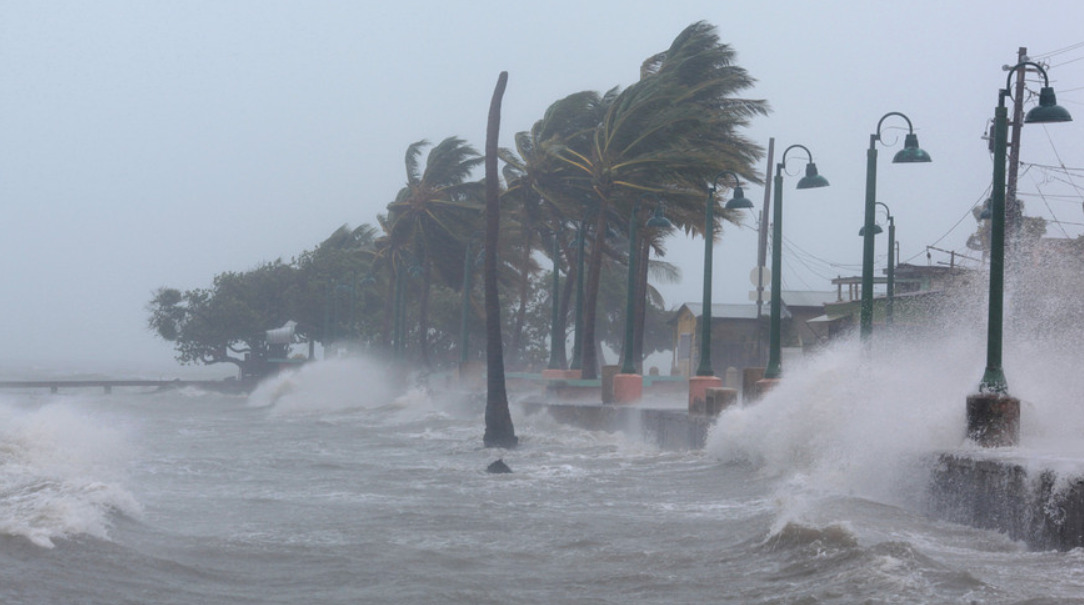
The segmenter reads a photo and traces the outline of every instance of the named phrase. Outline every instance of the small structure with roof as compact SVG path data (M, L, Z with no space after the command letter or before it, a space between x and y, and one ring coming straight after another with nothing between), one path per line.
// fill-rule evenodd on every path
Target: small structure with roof
M763 367L767 354L768 313L766 305L759 317L757 305L748 304L713 304L711 311L712 327L711 356L712 368L716 376L724 376L727 368ZM815 333L805 322L824 313L824 303L837 300L836 292L802 291L783 291L782 315L785 346L805 349L818 342ZM673 360L671 374L691 377L699 363L702 303L682 303L669 323L674 327Z

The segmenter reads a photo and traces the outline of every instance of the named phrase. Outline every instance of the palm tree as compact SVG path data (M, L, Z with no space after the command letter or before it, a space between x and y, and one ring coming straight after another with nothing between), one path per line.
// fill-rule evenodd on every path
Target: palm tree
M386 248L400 252L408 250L414 262L412 266L421 275L421 289L419 297L419 353L423 364L429 366L428 343L429 322L428 315L429 295L434 275L453 288L458 288L462 277L462 259L467 235L473 231L481 212L481 183L467 180L474 168L482 162L481 156L463 140L456 137L447 137L428 152L424 170L420 170L419 159L423 148L430 144L423 139L408 146L405 158L407 182L387 208L387 216L382 223L387 239ZM396 276L401 277L399 270L401 263L396 263Z
M649 58L642 67L640 80L616 96L594 131L590 147L583 149L568 145L556 149L557 156L577 172L574 185L595 195L596 203L594 234L605 234L613 210L627 222L635 197L648 192L665 198L669 206L681 209L703 208L705 185L721 170L731 170L755 180L753 164L761 154L761 148L735 132L753 116L768 112L766 102L733 98L733 94L751 86L754 81L743 69L733 65L734 53L729 46L719 43L713 26L700 21L686 28L666 51ZM597 366L594 334L599 282L603 253L603 241L597 236L592 247L587 272L584 315L583 366L585 378L593 378ZM688 232L702 232L703 220L692 222L691 217L700 213L681 211L674 216L688 215L690 221L681 226Z
M497 143L499 132L501 103L507 81L507 72L501 72L494 91L489 110L485 148L485 197L486 243L484 278L486 317L487 365L487 397L485 415L485 430L483 442L486 447L515 447L518 442L510 416L505 380L500 321L500 304L497 285L499 231L500 221Z

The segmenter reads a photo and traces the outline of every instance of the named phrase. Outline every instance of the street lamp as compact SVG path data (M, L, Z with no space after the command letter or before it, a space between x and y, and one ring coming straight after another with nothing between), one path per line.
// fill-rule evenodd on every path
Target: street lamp
M808 189L829 186L827 179L819 175L816 166L813 162L811 153L806 146L795 144L785 150L777 166L774 178L774 186L771 286L769 344L769 358L763 379L775 381L781 377L781 294L782 230L782 188L787 152L798 147L807 153L809 160L806 166L806 175L797 182L796 189Z
M725 208L734 210L752 208L754 204L745 197L738 175L731 171L723 171L713 179L705 205L706 209L704 236L705 241L701 322L699 361L695 376L689 378L689 409L697 409L699 402L706 401L706 388L722 386L722 381L714 375L711 359L712 287L712 272L716 193L720 179L728 176L734 178L733 198L726 203Z
M581 219L577 232L576 302L574 320L573 353L569 369L582 374L582 350L584 282L585 236L586 220Z
M910 120L907 116L899 112L888 112L878 122L876 132L870 135L870 144L867 155L864 232L863 237L863 257L860 324L860 333L863 340L868 340L872 332L874 287L873 289L874 235L874 219L876 199L876 167L877 153L876 143L881 140L881 126L888 117L897 116L905 119L909 131L905 138L904 148L895 154L892 163L927 163L931 161L929 154L920 148Z
M711 305L713 248L714 230L714 216L715 196L720 178L727 176L734 178L733 198L727 202L725 209L744 209L753 207L753 203L745 197L737 174L730 171L724 171L715 177L712 183L706 203L705 242L700 348L699 363L696 372L697 376L714 376L711 361Z
M987 359L986 369L979 385L979 392L967 397L967 436L983 446L1016 445L1019 433L1019 400L1009 396L1002 364L1002 339L1004 280L1006 163L1008 119L1005 99L1010 96L1011 77L1020 68L1035 67L1044 78L1044 86L1040 89L1039 104L1026 113L1024 123L1050 123L1072 121L1069 112L1058 104L1045 70L1034 62L1021 62L1009 70L1005 87L1000 90L994 120L994 153L991 204L991 227Z
M886 300L886 309L885 318L886 324L892 325L894 317L894 278L895 256L895 231L894 218L888 206L880 202L875 203L884 208L886 213L889 225L888 240L887 275ZM883 230L879 225L875 223L872 231L874 236L883 232ZM859 229L859 236L865 237L866 227L864 226Z
M637 272L636 259L638 255L638 238L640 199L634 202L630 218L629 233L628 273L626 302L625 333L623 352L623 362L618 376L614 378L614 400L619 403L631 402L639 399L642 393L642 378L637 372L635 365L633 339L634 341L636 280ZM662 214L661 206L657 206L651 219L645 225L652 228L667 229L673 225Z

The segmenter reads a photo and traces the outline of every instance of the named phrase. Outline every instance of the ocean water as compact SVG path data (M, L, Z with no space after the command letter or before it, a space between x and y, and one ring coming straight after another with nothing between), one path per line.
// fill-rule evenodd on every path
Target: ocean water
M844 347L787 370L787 381L763 402L723 413L702 451L660 451L633 435L585 431L512 408L521 447L509 452L482 448L483 409L444 391L390 386L380 365L356 358L322 361L267 381L248 397L197 391L0 391L0 603L537 603L618 604L639 603L1084 603L1084 552L1032 552L1001 534L932 520L922 510L930 453L962 447L963 399L978 377L975 357L946 349L928 350L901 373L897 363L862 364L859 350ZM1025 403L1024 436L1035 457L1072 459L1083 420L1072 395L1054 395L1046 377L1064 368L1033 363L1023 350L1013 356L1020 389L1043 403ZM514 473L486 474L485 467L501 457Z

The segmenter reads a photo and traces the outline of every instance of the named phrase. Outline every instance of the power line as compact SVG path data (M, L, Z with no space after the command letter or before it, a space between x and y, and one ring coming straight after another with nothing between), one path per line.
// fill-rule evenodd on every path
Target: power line
M1051 57L1084 47L1084 42L1079 42L1072 45L1058 49L1045 53L1031 56L1034 59L1043 59Z

